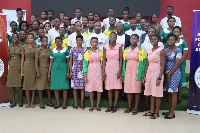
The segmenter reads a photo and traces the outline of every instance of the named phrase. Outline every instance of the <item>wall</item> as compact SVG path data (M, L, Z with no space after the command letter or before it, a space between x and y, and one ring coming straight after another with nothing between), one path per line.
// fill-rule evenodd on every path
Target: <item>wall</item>
M192 24L192 16L193 10L200 10L200 0L161 0L160 15L158 18L158 22L160 22L160 20L166 16L166 8L168 5L172 5L175 9L174 11L174 15L180 17L182 22L182 29L184 37L184 39L187 43L189 47L189 54L187 58L188 59L190 59L190 48L191 42ZM2 9L15 9L19 7L20 7L25 10L27 10L27 18L28 22L30 22L31 8L31 0L0 0L0 11L1 13ZM146 19L149 20L149 18Z

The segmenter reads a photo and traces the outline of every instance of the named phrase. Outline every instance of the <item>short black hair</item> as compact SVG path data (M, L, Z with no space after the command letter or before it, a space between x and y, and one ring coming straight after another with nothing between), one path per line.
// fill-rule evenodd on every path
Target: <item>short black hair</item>
M18 24L14 21L13 21L11 22L10 23L10 28L12 24L15 23L16 23L16 25Z
M81 38L83 41L83 36L80 34L79 33L76 37L76 39Z
M137 16L137 14L140 14L142 18L142 14L139 12L137 12L135 16Z
M57 19L59 19L61 21L60 17L55 17L54 20Z
M20 12L18 11L23 12L21 8L18 8L17 7L16 12Z
M83 16L82 19L84 18L88 19L88 16Z
M35 22L39 23L37 24L40 25L40 22L37 20L35 20L31 23L33 24Z
M21 21L19 24L19 28L21 29L22 24L25 23L27 27L28 30L29 26L27 21L26 21Z
M93 24L99 23L101 26L101 22L99 21L98 21Z
M28 33L27 36L27 38L30 34L34 39L34 37L33 33Z
M43 30L44 32L44 28L38 28L38 32L39 30Z
M12 36L14 35L18 35L17 36L19 39L19 34L17 33L13 33Z
M170 5L169 6L168 5L166 9L170 7L174 10L174 7Z
M59 15L61 14L61 13L65 15L65 13L64 12L60 12Z
M139 40L139 36L136 34L132 34L130 37L134 36L137 37L138 41Z
M176 35L172 33L171 33L167 35L167 41L171 36L175 38L175 41L178 39Z
M113 17L109 17L109 21L111 18L114 18L116 22L116 18L112 16Z
M110 9L108 10L113 9L111 10L115 11L114 8L108 8Z
M96 39L98 42L98 38L96 37L92 37L90 41L93 41L91 40Z
M131 18L130 21L133 20L137 21L137 19L135 18Z
M52 10L48 10L48 12L52 12L54 16L54 11Z
M57 40L57 39L62 41L62 38L60 37L56 37L55 40Z
M47 13L48 15L47 11L42 11L39 13L45 12L47 16Z
M161 39L161 36L157 34L153 34L152 37L154 36L155 37L159 40Z
M82 13L82 9L80 8L76 8L75 11L76 13L76 10L80 10Z
M34 16L36 18L38 17L34 14L32 14L31 17Z
M76 25L78 23L83 24L79 21L76 21L74 25Z
M117 34L115 32L111 32L110 35L112 34L116 34L115 35L117 38Z
M21 32L25 32L26 34L26 31L24 30L20 30L19 33Z
M46 36L42 36L41 38L41 42L45 37L48 41L48 37Z
M100 14L98 13L94 13L94 15L98 15L100 18Z
M168 23L170 19L173 19L174 19L176 23L176 19L174 17L170 17L170 18L169 17L167 21Z
M179 26L175 26L172 30L172 34L175 29L179 29L180 33L182 32L181 28Z

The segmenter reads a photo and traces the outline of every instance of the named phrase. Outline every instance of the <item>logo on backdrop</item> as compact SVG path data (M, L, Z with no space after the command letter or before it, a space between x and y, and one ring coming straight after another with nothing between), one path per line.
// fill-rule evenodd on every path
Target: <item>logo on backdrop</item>
M195 82L199 89L200 87L200 68L199 66L195 73L194 78Z
M195 48L195 51L200 51L200 33L197 33L197 35L195 39L195 42L197 42L197 46L199 46Z
M2 60L0 58L0 77L3 75L4 71L4 64Z

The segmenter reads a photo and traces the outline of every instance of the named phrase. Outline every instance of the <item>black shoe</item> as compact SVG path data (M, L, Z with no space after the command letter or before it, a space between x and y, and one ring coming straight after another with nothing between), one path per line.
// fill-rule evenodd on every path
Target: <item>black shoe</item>
M51 107L55 107L54 106L53 104L49 105L51 104L47 104L47 106Z
M19 104L19 107L23 107L23 104Z
M62 109L67 109L67 106L63 106Z
M171 119L175 118L175 114L173 117L165 116L164 119Z
M16 102L15 104L10 105L10 108L14 108L16 106Z
M45 106L38 106L42 109L45 109Z
M55 109L57 109L61 107L61 105L59 106L55 105L54 108Z

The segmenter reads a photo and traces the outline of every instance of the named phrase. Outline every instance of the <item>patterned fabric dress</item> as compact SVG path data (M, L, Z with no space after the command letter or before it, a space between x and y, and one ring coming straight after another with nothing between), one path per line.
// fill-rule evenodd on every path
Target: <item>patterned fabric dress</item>
M83 89L85 88L84 79L84 74L82 73L83 69L83 60L84 54L87 49L85 48L84 48L80 50L75 47L74 47L70 49L70 56L74 57L73 58L73 64L72 69L73 79L71 81L71 88L76 89Z
M168 84L166 75L165 76L164 83L164 90L170 93L173 93L178 92L178 88L181 77L181 73L179 67L171 76L170 81ZM165 48L166 62L165 71L165 75L166 74L173 68L175 64L177 58L180 59L181 59L182 55L182 53L180 49L176 47L174 50L174 51L167 53L167 49L169 48Z

